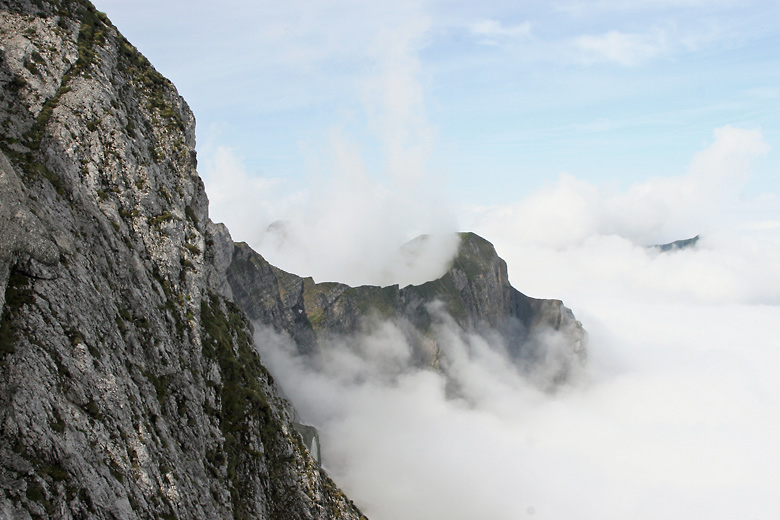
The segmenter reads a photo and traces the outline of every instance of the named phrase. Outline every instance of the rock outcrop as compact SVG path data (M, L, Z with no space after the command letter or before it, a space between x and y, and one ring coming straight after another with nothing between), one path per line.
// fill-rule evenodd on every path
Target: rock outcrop
M502 338L514 360L531 371L536 363L546 362L552 382L560 382L584 359L586 334L581 324L561 301L530 298L512 287L508 280L506 263L498 256L492 244L473 233L461 233L458 251L446 273L440 278L420 285L379 287L375 286L352 287L338 283L321 283L285 272L271 265L244 243L235 244L230 265L227 270L231 296L251 320L263 325L269 325L293 338L301 354L318 356L324 340L337 336L358 333L367 317L404 322L408 343L414 347L413 364L417 367L446 368L446 358L431 329L445 312L462 331L497 334ZM556 343L556 366L549 366L550 340L553 335Z
M363 517L314 461L295 429L289 406L280 398L253 345L251 326L226 294L226 229L209 221L204 187L196 172L194 117L175 89L87 0L3 0L0 4L0 330L0 519L59 518L133 519L140 518L290 518L357 519Z

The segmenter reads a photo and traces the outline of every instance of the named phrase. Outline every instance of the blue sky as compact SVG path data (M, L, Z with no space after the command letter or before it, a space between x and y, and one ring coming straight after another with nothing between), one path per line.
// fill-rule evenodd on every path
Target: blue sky
M333 132L349 141L370 175L381 183L395 184L399 177L427 178L456 202L487 205L513 202L567 173L590 182L629 186L644 179L682 172L694 154L711 141L713 129L726 125L759 130L773 151L780 141L780 4L773 1L615 1L501 2L379 1L203 2L100 0L96 3L161 72L172 79L197 115L200 159L207 165L218 147L228 146L250 175L273 179L287 194L308 188L312 176L323 174ZM747 192L777 191L778 152L772 151L756 160ZM392 157L411 156L413 165Z

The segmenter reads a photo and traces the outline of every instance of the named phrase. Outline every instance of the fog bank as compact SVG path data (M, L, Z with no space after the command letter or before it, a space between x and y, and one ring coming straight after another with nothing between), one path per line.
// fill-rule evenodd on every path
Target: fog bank
M407 368L409 350L396 323L369 323L364 334L329 343L323 363L315 370L293 354L288 340L259 329L258 341L263 357L302 417L321 430L324 464L332 476L372 519L574 518L583 519L773 518L780 510L779 487L780 381L776 376L780 330L780 234L778 210L765 203L775 195L751 200L740 195L739 188L749 181L749 160L767 149L759 132L728 128L717 131L711 144L694 158L690 170L677 177L660 178L621 192L563 177L556 185L510 207L480 209L471 213L474 229L493 242L508 263L512 284L530 296L563 298L590 333L586 368L560 390L549 394L508 360L501 345L489 338L460 334L443 321L440 330L459 390L453 395L440 372ZM695 248L662 253L648 245L697 235L703 235Z

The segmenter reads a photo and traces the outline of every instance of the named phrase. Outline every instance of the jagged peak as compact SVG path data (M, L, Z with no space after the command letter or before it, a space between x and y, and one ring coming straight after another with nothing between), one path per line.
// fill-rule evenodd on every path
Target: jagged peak
M446 314L463 330L493 330L515 344L517 352L523 351L522 343L537 330L548 329L562 334L561 344L566 344L573 358L582 359L584 331L571 312L558 300L543 300L531 298L519 292L509 284L506 263L498 255L492 243L474 232L458 233L460 244L448 270L437 279L417 285L383 287L367 285L354 287L336 282L317 283L310 277L303 278L272 266L246 244L239 244L235 247L233 261L227 272L237 302L256 323L270 324L279 331L290 334L301 353L317 355L324 339L359 332L369 317L408 323L413 336L420 334L415 344L426 345L415 357L423 366L434 366L440 362L439 350L420 338L435 335L432 327ZM424 235L412 242L427 240Z
M501 270L506 271L506 264L498 255L493 244L484 238L472 232L461 232L459 234L461 241L455 258L453 259L452 268L457 268L463 270L467 276L471 277L490 272L495 272L497 267Z

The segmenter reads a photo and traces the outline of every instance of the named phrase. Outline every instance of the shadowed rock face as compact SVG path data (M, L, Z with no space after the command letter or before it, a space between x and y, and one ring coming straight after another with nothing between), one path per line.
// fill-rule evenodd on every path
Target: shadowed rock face
M236 244L227 274L233 297L251 320L288 334L294 339L301 353L317 356L325 339L359 332L367 317L406 323L407 339L414 348L414 365L441 368L446 361L431 331L444 312L464 331L499 333L515 359L528 365L547 357L545 340L552 335L562 356L555 380L562 381L572 366L581 363L585 355L585 332L570 310L559 301L530 298L509 285L506 263L499 258L491 243L472 233L463 233L458 251L447 272L440 278L421 285L379 287L375 286L352 287L337 283L320 283L285 272L272 266L244 243Z
M209 221L206 194L196 171L193 115L175 89L113 27L107 17L84 0L4 0L0 2L0 378L0 519L73 518L118 519L155 518L223 519L227 518L356 519L363 517L318 466L294 428L293 417L255 351L251 327L241 311L223 295L230 291L225 274L233 249L226 229Z

